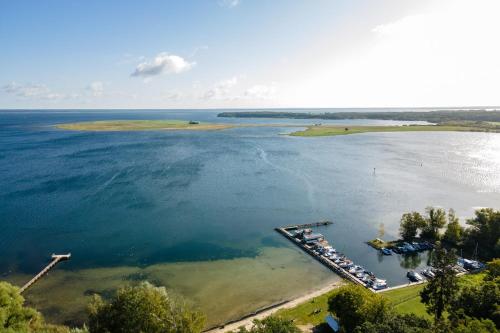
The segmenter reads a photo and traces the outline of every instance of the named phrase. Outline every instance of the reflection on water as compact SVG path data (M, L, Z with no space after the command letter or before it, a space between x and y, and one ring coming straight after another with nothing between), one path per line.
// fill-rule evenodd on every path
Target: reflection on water
M426 252L422 253L415 253L398 255L400 262L401 267L405 268L406 269L414 269L422 265L423 260L422 259L423 256L427 256L429 252ZM424 262L427 263L426 259Z

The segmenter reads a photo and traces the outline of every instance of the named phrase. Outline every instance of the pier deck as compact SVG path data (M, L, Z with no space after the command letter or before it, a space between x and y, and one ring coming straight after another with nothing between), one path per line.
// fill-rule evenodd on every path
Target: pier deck
M304 244L298 239L293 237L287 230L294 230L312 227L323 226L334 224L330 221L323 221L319 222L299 225L294 225L276 228L274 229L303 250L321 263L329 269L333 271L342 277L350 281L365 287L365 283L364 283L356 277L352 275L333 262L329 259L315 253L309 247ZM374 292L376 291L371 288L367 288Z
M71 257L71 253L67 253L69 254L52 254L51 259L52 257L52 261L41 271L23 286L21 287L20 292L21 293L22 293L29 288L35 283L42 277L46 274L61 261L65 260L69 260Z

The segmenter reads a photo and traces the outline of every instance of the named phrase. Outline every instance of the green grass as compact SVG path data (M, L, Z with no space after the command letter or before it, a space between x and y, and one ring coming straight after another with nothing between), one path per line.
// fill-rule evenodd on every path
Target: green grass
M334 290L319 296L311 300L301 304L293 308L280 310L275 314L291 320L293 319L296 324L301 325L311 324L315 326L324 322L324 318L328 313L328 298L336 291ZM387 291L379 294L389 300L394 307L395 311L402 314L415 314L430 319L432 317L426 312L425 305L420 300L420 291L424 288L425 284L420 284ZM464 275L459 278L460 285L477 285L482 281L485 275L483 272L478 274L472 274Z
M110 121L102 121L82 122L58 124L55 126L60 129L83 131L133 131L156 130L217 130L235 127L233 124L223 124L203 123L191 124L187 121L181 120L112 120Z
M425 305L420 302L420 291L424 288L425 284L421 284L402 288L396 289L381 293L382 296L388 298L393 305L396 311L403 314L407 314L411 313L430 318L425 309ZM481 273L477 274L467 274L459 277L459 284L462 286L466 286L477 285L482 282L485 275L485 273Z
M496 131L489 128L476 126L444 125L423 125L401 126L357 126L321 125L319 126L309 126L306 130L294 132L289 135L294 136L310 137L323 136L332 136L354 134L374 132L417 132L440 131L456 131L477 132Z
M284 309L277 312L276 315L292 320L293 319L295 324L302 325L311 324L315 326L320 324L325 321L325 317L328 313L328 298L336 291L334 290L329 292L312 299L293 308L288 309Z
M409 314L411 313L429 318L430 318L425 309L425 305L420 302L420 297L419 292L423 289L425 285L421 284L412 286L396 289L381 293L382 296L388 299L394 307L397 312L403 314Z

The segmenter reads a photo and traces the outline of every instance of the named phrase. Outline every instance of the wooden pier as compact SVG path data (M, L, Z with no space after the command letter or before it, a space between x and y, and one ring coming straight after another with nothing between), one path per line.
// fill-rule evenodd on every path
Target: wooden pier
M329 259L317 254L311 249L289 233L288 230L294 230L312 227L331 225L333 223L330 221L324 221L320 222L298 225L287 226L278 228L275 228L275 230L287 238L303 250L321 263L329 269L333 271L342 277L350 281L365 287L365 283L360 280L359 279L343 269ZM371 288L367 288L373 292L375 291Z
M42 277L46 274L61 261L68 260L71 258L71 253L67 253L69 254L52 254L51 259L52 257L52 261L41 271L23 286L21 287L20 292L21 293L22 293L29 288L35 283Z
M307 223L308 224L292 225L284 226L279 228L275 228L275 230L281 229L288 230L294 230L307 228L323 226L327 226L333 224L333 222L329 221L319 221L321 222Z

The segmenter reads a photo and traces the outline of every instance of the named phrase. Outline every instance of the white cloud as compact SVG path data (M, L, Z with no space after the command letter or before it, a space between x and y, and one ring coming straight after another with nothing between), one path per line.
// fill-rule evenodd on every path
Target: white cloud
M87 89L91 95L95 97L99 97L103 96L104 92L104 83L100 81L93 81L95 82L91 82L88 86Z
M27 83L23 84L15 82L10 82L3 87L4 92L15 95L15 96L27 99L50 100L54 101L64 99L69 97L64 94L51 91L46 85L34 83Z
M48 94L50 91L45 85L32 83L20 84L16 82L11 82L6 84L3 88L6 93L13 94L20 97L39 97Z
M229 8L233 8L239 5L241 1L239 0L219 0L218 2L221 7Z
M272 99L275 97L277 89L275 84L271 84L273 85L255 85L249 88L244 92L244 96L247 98L254 99L258 99L265 100Z
M183 58L179 56L169 54L165 52L162 52L155 57L152 61L145 61L139 64L131 75L137 77L149 77L159 75L165 73L175 73L173 74L184 72L190 70L196 63L187 61Z
M221 99L225 99L229 98L229 93L232 88L238 83L238 78L236 77L231 77L233 78L226 79L221 81L217 83L211 88L206 91L202 96L202 99L210 100L211 99L219 100Z

